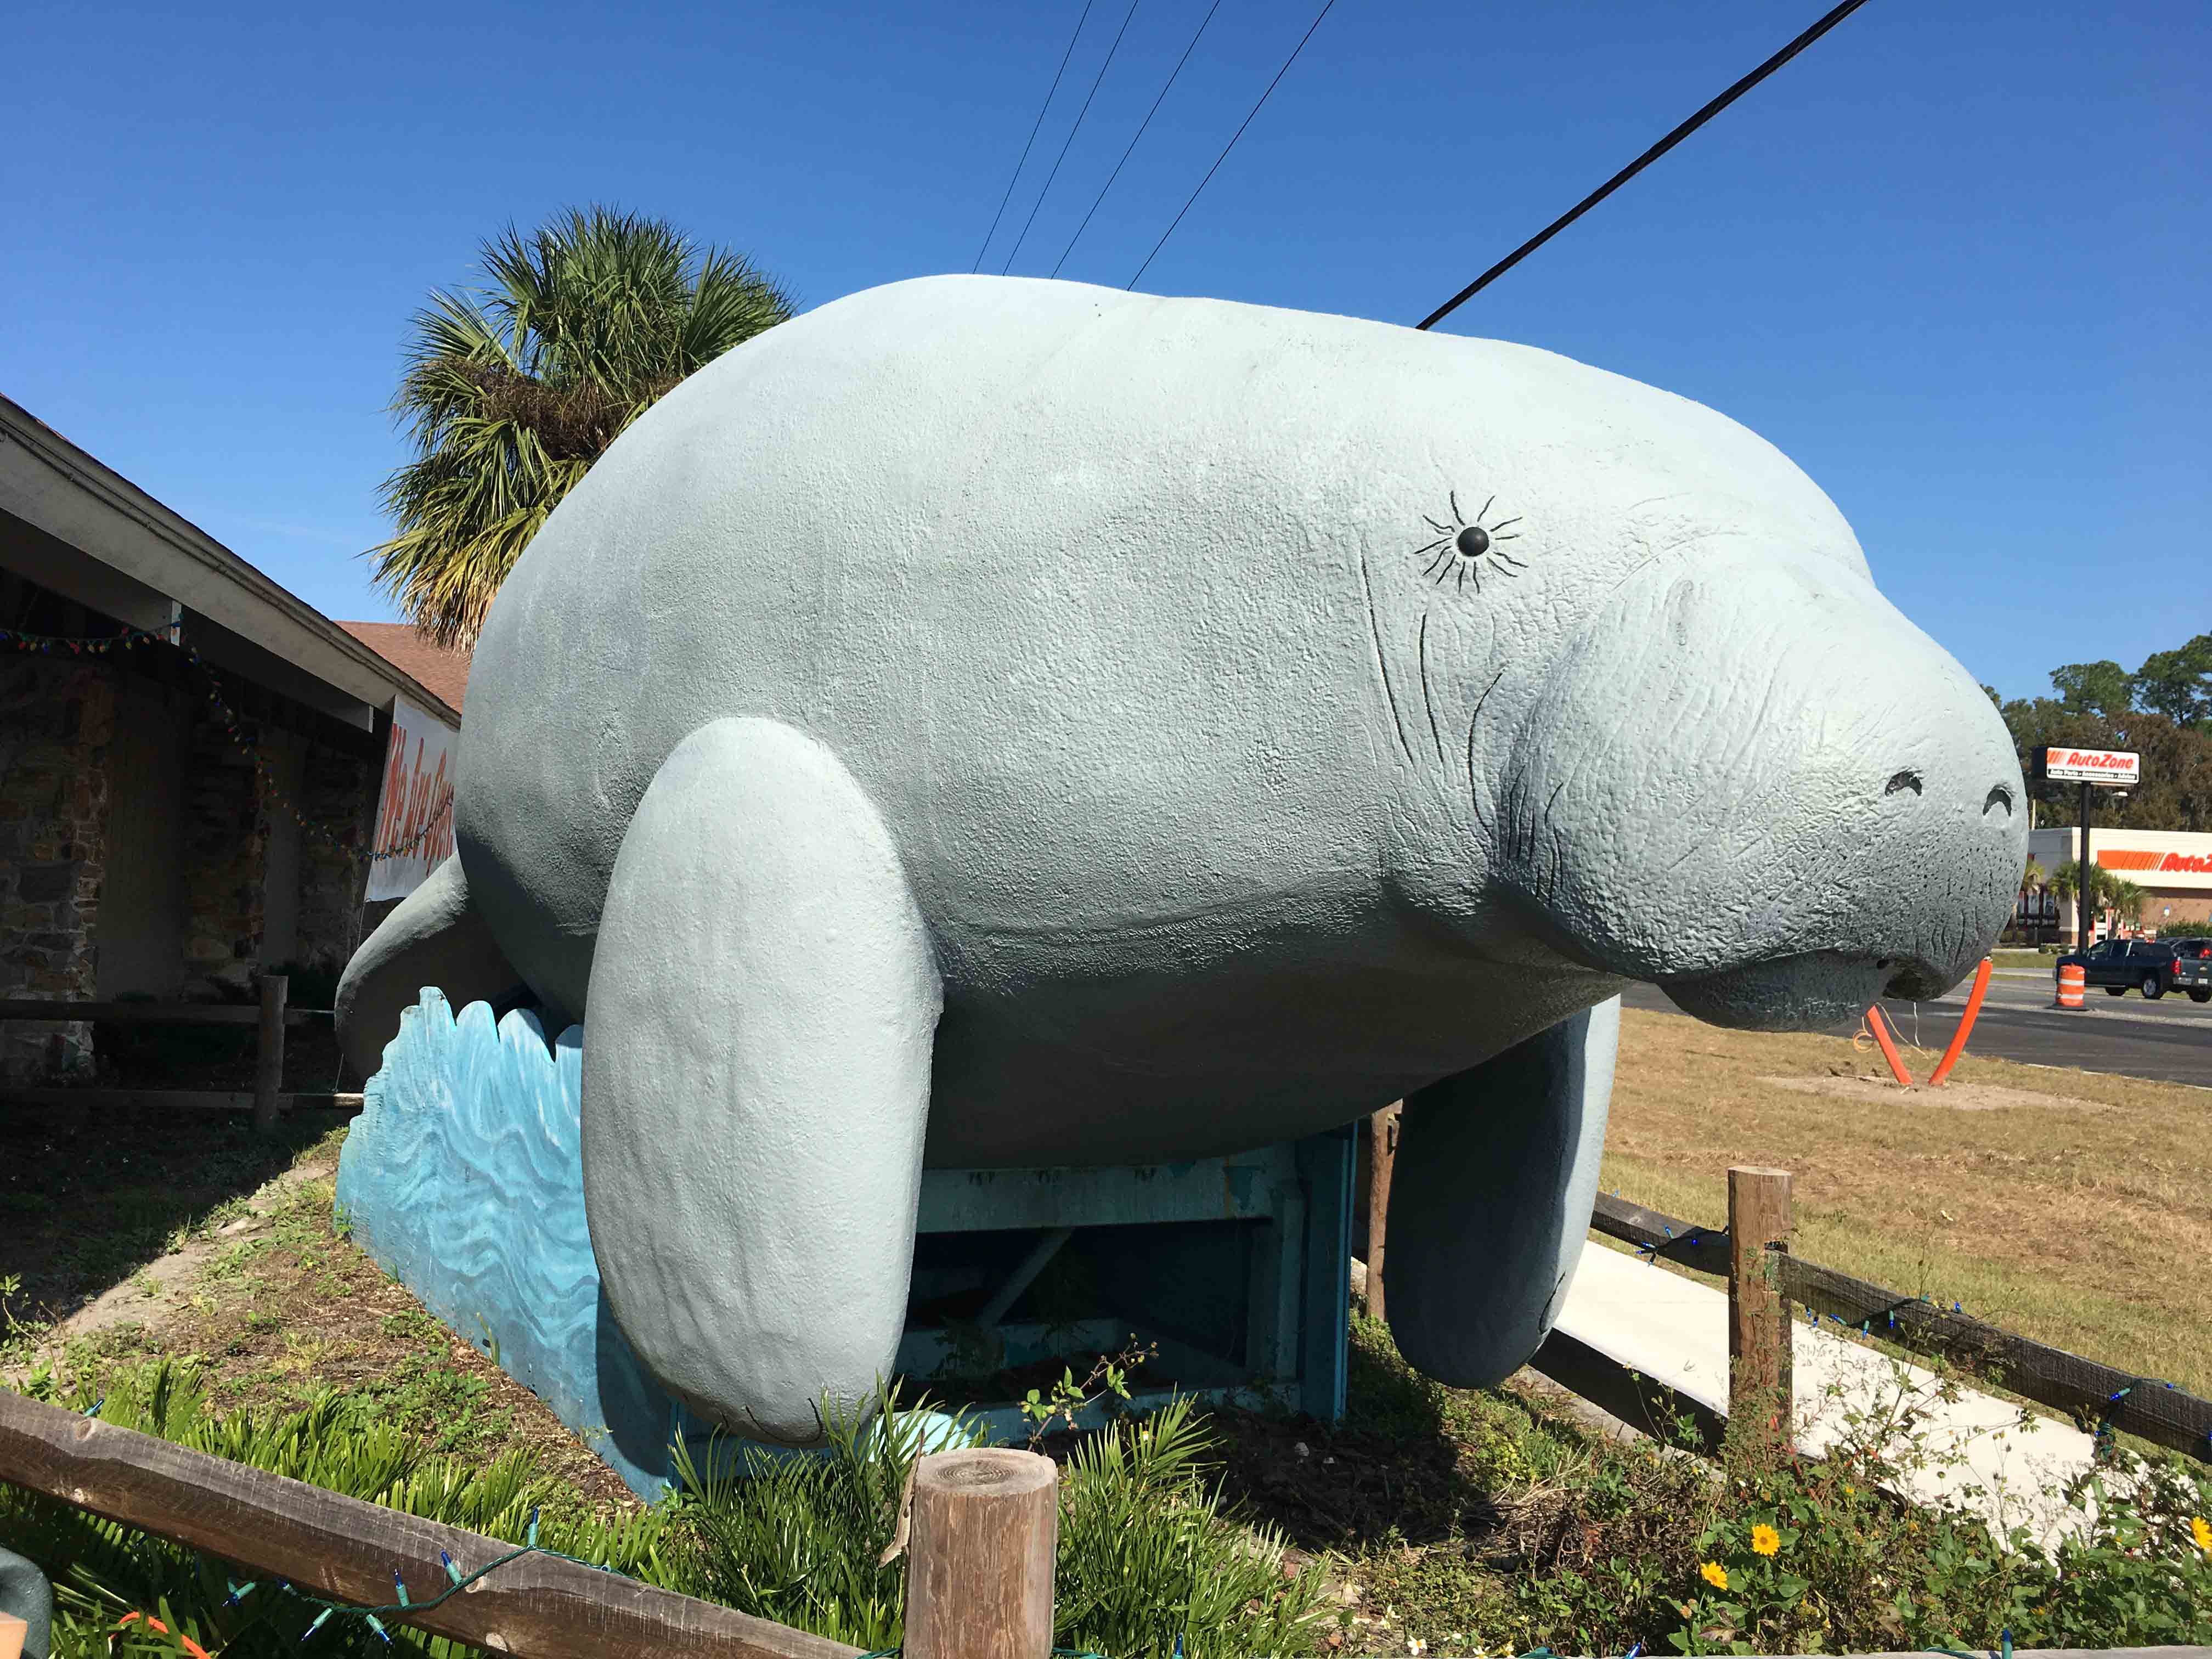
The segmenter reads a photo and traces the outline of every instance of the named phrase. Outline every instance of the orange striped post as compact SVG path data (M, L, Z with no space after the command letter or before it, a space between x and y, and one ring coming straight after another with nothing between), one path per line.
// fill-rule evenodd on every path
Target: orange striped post
M2081 964L2067 964L2059 968L2057 977L2057 1007L2081 1012L2085 1006L2086 972Z
M1875 1039L1896 1080L1901 1087L1913 1087L1913 1079L1903 1063L1887 1026L1878 1004L1869 1007L1864 1021Z
M1929 1087L1941 1087L1963 1052L1970 1032L1980 1010L1993 970L1992 960L1985 957L1978 969L1962 1018L1945 1053L1929 1080Z

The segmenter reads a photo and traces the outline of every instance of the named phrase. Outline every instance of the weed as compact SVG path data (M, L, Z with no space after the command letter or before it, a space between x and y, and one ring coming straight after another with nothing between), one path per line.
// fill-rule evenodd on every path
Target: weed
M1037 1450L1059 1421L1070 1430L1077 1428L1079 1416L1092 1405L1114 1401L1124 1405L1130 1400L1127 1373L1156 1356L1158 1344L1140 1344L1133 1334L1126 1348L1119 1355L1098 1357L1086 1378L1079 1384L1071 1367L1064 1368L1061 1378L1051 1385L1048 1392L1031 1388L1019 1405L1022 1414L1030 1425L1029 1439L1030 1450Z
M217 1257L207 1262L202 1269L203 1279L210 1282L218 1283L242 1279L247 1269L261 1254L270 1248L270 1242L264 1237L240 1241Z
M380 1332L384 1336L405 1340L428 1340L437 1339L441 1334L441 1328L435 1319L419 1308L408 1308L385 1316L380 1322Z

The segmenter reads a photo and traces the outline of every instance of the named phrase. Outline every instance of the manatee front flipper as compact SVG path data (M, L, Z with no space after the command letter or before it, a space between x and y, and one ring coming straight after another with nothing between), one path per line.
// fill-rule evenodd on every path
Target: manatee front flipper
M1620 1003L1616 998L1562 1022L1477 1067L1423 1090L1406 1099L1392 1180L1386 1273L1389 1317L1400 1351L1419 1371L1454 1387L1485 1386L1502 1380L1528 1361L1547 1334L1563 1302L1583 1243L1595 1194L1619 1030Z
M471 906L459 857L449 856L385 919L348 962L333 1001L337 1037L345 1064L356 1080L365 1079L380 1069L384 1047L398 1031L404 1011L416 1006L422 987L441 988L456 1011L477 1000L499 1004L524 995L521 977L511 966L479 914Z
M928 939L888 828L836 757L807 736L772 720L726 718L694 731L663 762L625 834L605 902L589 982L582 1105L584 1199L603 1285L621 1328L661 1383L694 1410L754 1437L803 1444L820 1438L819 1401L858 1409L891 1373L905 1310L940 985Z

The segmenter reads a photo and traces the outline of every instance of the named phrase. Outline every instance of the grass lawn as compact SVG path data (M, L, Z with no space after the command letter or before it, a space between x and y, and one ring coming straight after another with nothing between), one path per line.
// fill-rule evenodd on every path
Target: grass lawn
M1878 1056L1838 1037L1724 1031L1675 1014L1626 1012L1602 1178L1605 1189L1668 1212L1717 1225L1726 1219L1726 1167L1766 1164L1794 1172L1797 1254L1906 1293L1951 1304L2002 1328L2209 1396L2212 1385L2212 1091L1968 1057L1953 1074L1956 1092L1849 1081L1886 1076Z

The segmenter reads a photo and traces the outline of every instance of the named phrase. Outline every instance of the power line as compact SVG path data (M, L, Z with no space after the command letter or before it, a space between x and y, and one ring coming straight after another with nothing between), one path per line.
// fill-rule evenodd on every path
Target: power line
M1132 290L1229 154L1301 52L1336 1L1326 0L1314 21L1208 171L1126 287Z
M995 234L1036 137L1059 85L1095 0L1086 0L1075 30L1072 36L1032 129L986 238L971 268L971 275L979 271L981 259Z
M1415 327L1425 331L1561 231L1856 10L1866 0L1844 0L1771 58L1712 100L1564 215L1489 269Z
M1146 131L1223 1L1214 0L1134 136L1067 244L1050 274L1055 277Z
M1032 206L1029 217L1002 270L1002 275L1010 270L1012 264L1026 236L1087 113L1088 109L1114 58L1140 0L1132 0L1122 25L1108 52L1042 191Z

